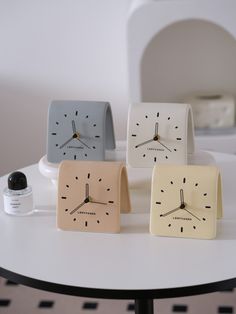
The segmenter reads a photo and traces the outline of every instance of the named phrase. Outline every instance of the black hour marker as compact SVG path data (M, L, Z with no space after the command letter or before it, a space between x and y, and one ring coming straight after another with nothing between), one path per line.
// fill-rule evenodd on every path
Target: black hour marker
M183 178L183 183L186 183L186 178Z
M169 182L172 184L173 184L173 181Z
M162 202L157 202L155 203L160 205L161 203Z
M101 182L102 180L100 177L98 181Z
M67 197L62 196L61 199L67 199Z
M174 149L174 151L177 151L177 149Z
M193 226L193 229L196 229L196 226Z
M176 140L182 140L182 138L176 138Z
M57 133L51 133L51 135L57 135Z
M96 149L96 147L94 146L91 148Z
M168 156L165 156L166 159L168 159Z
M211 208L211 206L205 206L205 208Z
M76 175L75 179L78 180L78 177Z
M93 124L93 127L96 127L96 124Z
M157 158L155 156L154 158L154 162L156 162Z
M56 122L57 125L59 125L59 122Z
M203 221L206 221L206 218L203 218Z
M76 160L76 155L74 155L74 160Z
M198 186L198 183L196 183L195 186Z
M170 117L168 117L168 120L170 120Z
M88 225L88 222L86 220L85 222L85 227L89 226Z
M207 193L204 193L204 196L207 196Z
M100 138L100 136L98 135L96 135L95 138Z
M75 113L76 117L78 115L78 111L76 111Z
M69 211L67 210L69 209L65 209L65 212Z
M164 191L165 190L161 190L162 194Z
M66 152L63 152L63 155L66 155Z
M159 117L159 111L157 114L157 117Z
M76 218L74 218L73 221L76 221Z
M132 137L136 137L137 135L136 134L132 134Z
M57 147L58 147L58 144L54 145Z
M67 188L69 188L69 185L66 185Z
M168 224L168 227L171 227L171 224Z
M97 221L98 225L100 222L98 219Z
M144 157L147 155L143 154L143 158Z
M106 211L106 215L109 215L108 211L107 213Z
M139 126L139 123L136 123L137 126Z
M181 227L180 231L183 232L183 227Z
M89 180L90 176L90 173L88 173L87 177Z
M110 188L107 188L107 191L110 191Z
M88 115L86 115L85 118L88 118Z
M178 129L178 126L175 126L175 129Z
M114 203L114 201L108 201L108 203Z
M64 114L65 117L67 117L67 114Z
M146 114L145 116L146 120L148 117Z
M87 157L87 153L85 153L85 157Z

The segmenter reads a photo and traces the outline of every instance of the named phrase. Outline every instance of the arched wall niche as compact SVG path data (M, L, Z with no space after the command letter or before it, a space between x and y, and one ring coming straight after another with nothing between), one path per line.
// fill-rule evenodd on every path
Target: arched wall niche
M188 19L173 23L164 28L154 36L144 50L141 60L140 69L140 87L141 101L146 102L183 102L186 96L190 94L202 94L229 93L236 96L236 41L235 37L222 27L212 22L201 19Z

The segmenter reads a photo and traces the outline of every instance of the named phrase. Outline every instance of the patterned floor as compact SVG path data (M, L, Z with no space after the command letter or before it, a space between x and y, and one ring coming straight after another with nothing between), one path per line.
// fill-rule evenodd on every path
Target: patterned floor
M0 277L0 314L85 314L117 314L134 313L134 304L133 300L112 300L94 299L61 295L38 290L16 284ZM176 298L160 300L155 300L154 305L155 314L185 313L196 314L234 313L234 309L236 309L236 290L229 290L227 291L221 292L198 296L180 298Z

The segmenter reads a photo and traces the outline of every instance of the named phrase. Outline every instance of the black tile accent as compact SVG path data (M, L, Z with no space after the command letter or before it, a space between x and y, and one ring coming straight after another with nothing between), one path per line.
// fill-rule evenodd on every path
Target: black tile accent
M18 284L12 281L8 280L7 280L5 284L6 285L10 286L14 286L18 285Z
M186 313L188 310L188 306L186 305L173 305L172 310L174 312L182 312Z
M84 301L83 306L82 308L86 310L96 310L98 306L98 303L96 302L85 302Z
M127 306L127 311L135 311L135 304L133 303L129 303Z
M53 308L54 304L54 301L48 300L43 300L39 302L38 307L39 308Z
M218 309L218 313L223 313L225 314L228 313L226 314L230 313L234 313L234 308L230 306L219 306Z
M0 299L0 307L8 307L10 305L11 301L10 299Z

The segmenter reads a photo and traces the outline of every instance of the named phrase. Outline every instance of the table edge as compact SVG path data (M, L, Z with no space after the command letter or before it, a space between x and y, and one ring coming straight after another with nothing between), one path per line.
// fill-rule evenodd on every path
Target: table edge
M129 289L125 290L113 289L106 289L82 287L73 286L55 283L37 279L25 276L8 270L4 268L0 267L0 275L6 279L16 283L41 290L67 295L82 297L96 298L101 299L145 299L161 299L170 298L191 296L210 293L223 291L235 288L236 286L236 278L233 278L220 281L197 285L191 286L171 288L157 289Z

